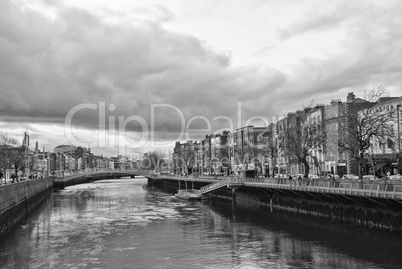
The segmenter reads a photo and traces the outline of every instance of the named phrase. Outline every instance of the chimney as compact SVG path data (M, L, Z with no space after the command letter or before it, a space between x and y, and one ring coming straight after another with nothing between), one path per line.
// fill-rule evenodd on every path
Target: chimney
M341 104L342 103L340 99L332 99L330 104L332 105Z
M353 102L355 100L355 96L353 92L349 92L347 96L347 102Z

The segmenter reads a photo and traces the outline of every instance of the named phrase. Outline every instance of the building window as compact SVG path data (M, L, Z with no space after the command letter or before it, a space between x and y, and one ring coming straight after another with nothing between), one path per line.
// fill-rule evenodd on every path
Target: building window
M393 149L394 147L394 142L389 138L387 138L387 144L389 149Z

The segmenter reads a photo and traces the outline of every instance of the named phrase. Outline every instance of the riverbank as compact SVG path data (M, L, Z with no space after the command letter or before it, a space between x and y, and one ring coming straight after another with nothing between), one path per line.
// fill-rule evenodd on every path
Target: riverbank
M15 226L14 225L27 216L39 203L45 199L48 194L53 190L53 178L49 177L49 178L34 179L0 186L0 236L2 236Z
M29 214L40 202L44 200L49 193L54 189L59 190L63 189L68 186L82 184L104 179L114 179L124 177L129 177L133 178L140 175L145 174L142 172L127 170L122 171L118 170L108 170L106 171L93 171L71 175L62 178L58 177L52 177L28 180L4 185L0 185L0 236L4 235Z
M208 194L214 199L221 199L228 200L234 203L238 202L247 203L261 208L265 211L284 211L301 216L309 216L312 218L319 218L338 225L351 225L373 229L402 232L402 203L397 199L389 199L385 192L384 197L378 197L356 196L354 191L359 192L359 188L353 189L343 188L346 192L341 191L337 192L335 188L333 193L327 192L318 192L313 188L307 188L302 190L293 189L284 182L279 182L279 187L265 187L249 185L233 188L221 188ZM165 178L159 180L159 186L163 188L167 188L174 191L181 189L199 189L209 184L203 180L188 178ZM377 194L385 190L392 185L379 185ZM364 190L363 183L352 183L356 185L362 184Z

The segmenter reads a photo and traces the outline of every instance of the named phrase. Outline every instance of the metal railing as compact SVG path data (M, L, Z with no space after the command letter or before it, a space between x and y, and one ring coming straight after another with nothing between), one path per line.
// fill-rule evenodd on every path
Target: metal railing
M201 192L201 194L204 194L220 188L230 183L232 181L229 179L225 179L227 180L221 180L208 185L204 186L200 188Z
M70 180L76 178L78 178L84 176L94 175L111 173L116 174L121 174L138 173L142 175L151 175L151 172L148 170L140 170L136 169L126 170L121 170L103 169L100 169L96 170L84 171L80 171L78 172L73 174L65 175L63 179L66 180Z
M346 182L324 181L298 180L263 178L226 178L205 186L200 189L202 195L231 184L237 184L241 183L245 186L252 187L268 188L283 189L299 191L313 192L334 194L358 196L384 198L389 199L402 200L402 182Z
M224 186L228 186L232 184L240 184L238 183L244 184L245 181L240 178L230 178L230 177L223 180L219 180L211 184L204 186L200 188L201 192L201 194L205 194L207 193L223 187Z
M295 180L264 179L252 178L243 178L244 186L272 188L316 192L337 194L358 196L375 197L402 200L402 184L385 182L365 183L367 182L341 182L325 181Z

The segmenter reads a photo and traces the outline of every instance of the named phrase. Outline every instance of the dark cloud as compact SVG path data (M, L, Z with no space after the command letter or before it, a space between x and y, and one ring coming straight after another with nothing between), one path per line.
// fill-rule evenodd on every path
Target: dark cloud
M397 3L388 7L374 7L364 3L355 4L344 2L321 11L315 9L303 13L295 23L286 25L277 30L282 42L288 42L294 37L328 31L340 31L340 50L324 52L322 57L307 57L293 66L293 73L265 67L237 67L232 64L230 55L213 50L203 41L192 35L169 31L163 24L174 19L174 15L163 6L158 6L152 11L142 8L133 11L136 16L157 14L157 19L149 20L145 19L134 24L124 19L118 22L105 22L101 17L82 9L67 7L60 2L46 1L56 15L52 17L29 8L22 8L10 1L0 1L0 120L12 122L38 122L64 124L67 113L75 106L83 103L106 104L106 126L110 125L107 116L114 116L117 122L119 116L140 115L151 126L151 104L169 104L178 108L187 122L193 116L204 116L210 121L214 129L229 127L226 122L212 119L217 116L229 116L237 128L238 102L242 104L242 122L255 115L268 116L298 109L312 100L327 103L327 97L338 93L338 98L344 97L345 88L360 88L367 85L398 85L402 69L401 56L402 20L399 15L402 11L401 4ZM155 125L156 137L161 140L175 140L182 124L179 112L168 108L157 108L155 115ZM72 121L74 125L81 128L96 129L99 125L99 114L97 110L86 109L77 113ZM205 121L199 120L193 122L190 128L205 128ZM129 124L127 129L141 131L139 124ZM110 103L117 107L114 111L107 110Z
M150 123L151 104L171 104L179 108L187 120L196 115L201 115L211 119L217 115L235 116L237 101L251 101L279 86L284 82L281 72L274 70L260 70L256 68L232 68L229 56L212 51L200 40L190 35L168 32L160 23L172 18L170 14L163 6L158 8L161 14L161 20L156 22L144 21L138 27L127 23L109 24L87 11L63 6L59 3L56 17L52 20L35 10L23 9L5 0L1 4L2 18L0 29L3 37L0 41L1 53L0 74L1 100L12 100L1 105L0 112L3 116L25 119L29 117L54 120L58 123L62 123L69 110L76 105L83 103L98 103L104 101L108 104L115 104L117 109L107 115L123 116L140 115ZM178 114L172 110L165 109L157 115L157 129L163 131L177 131L180 125ZM83 110L74 117L74 124L89 127L98 127L97 111ZM195 127L200 123L194 122Z

